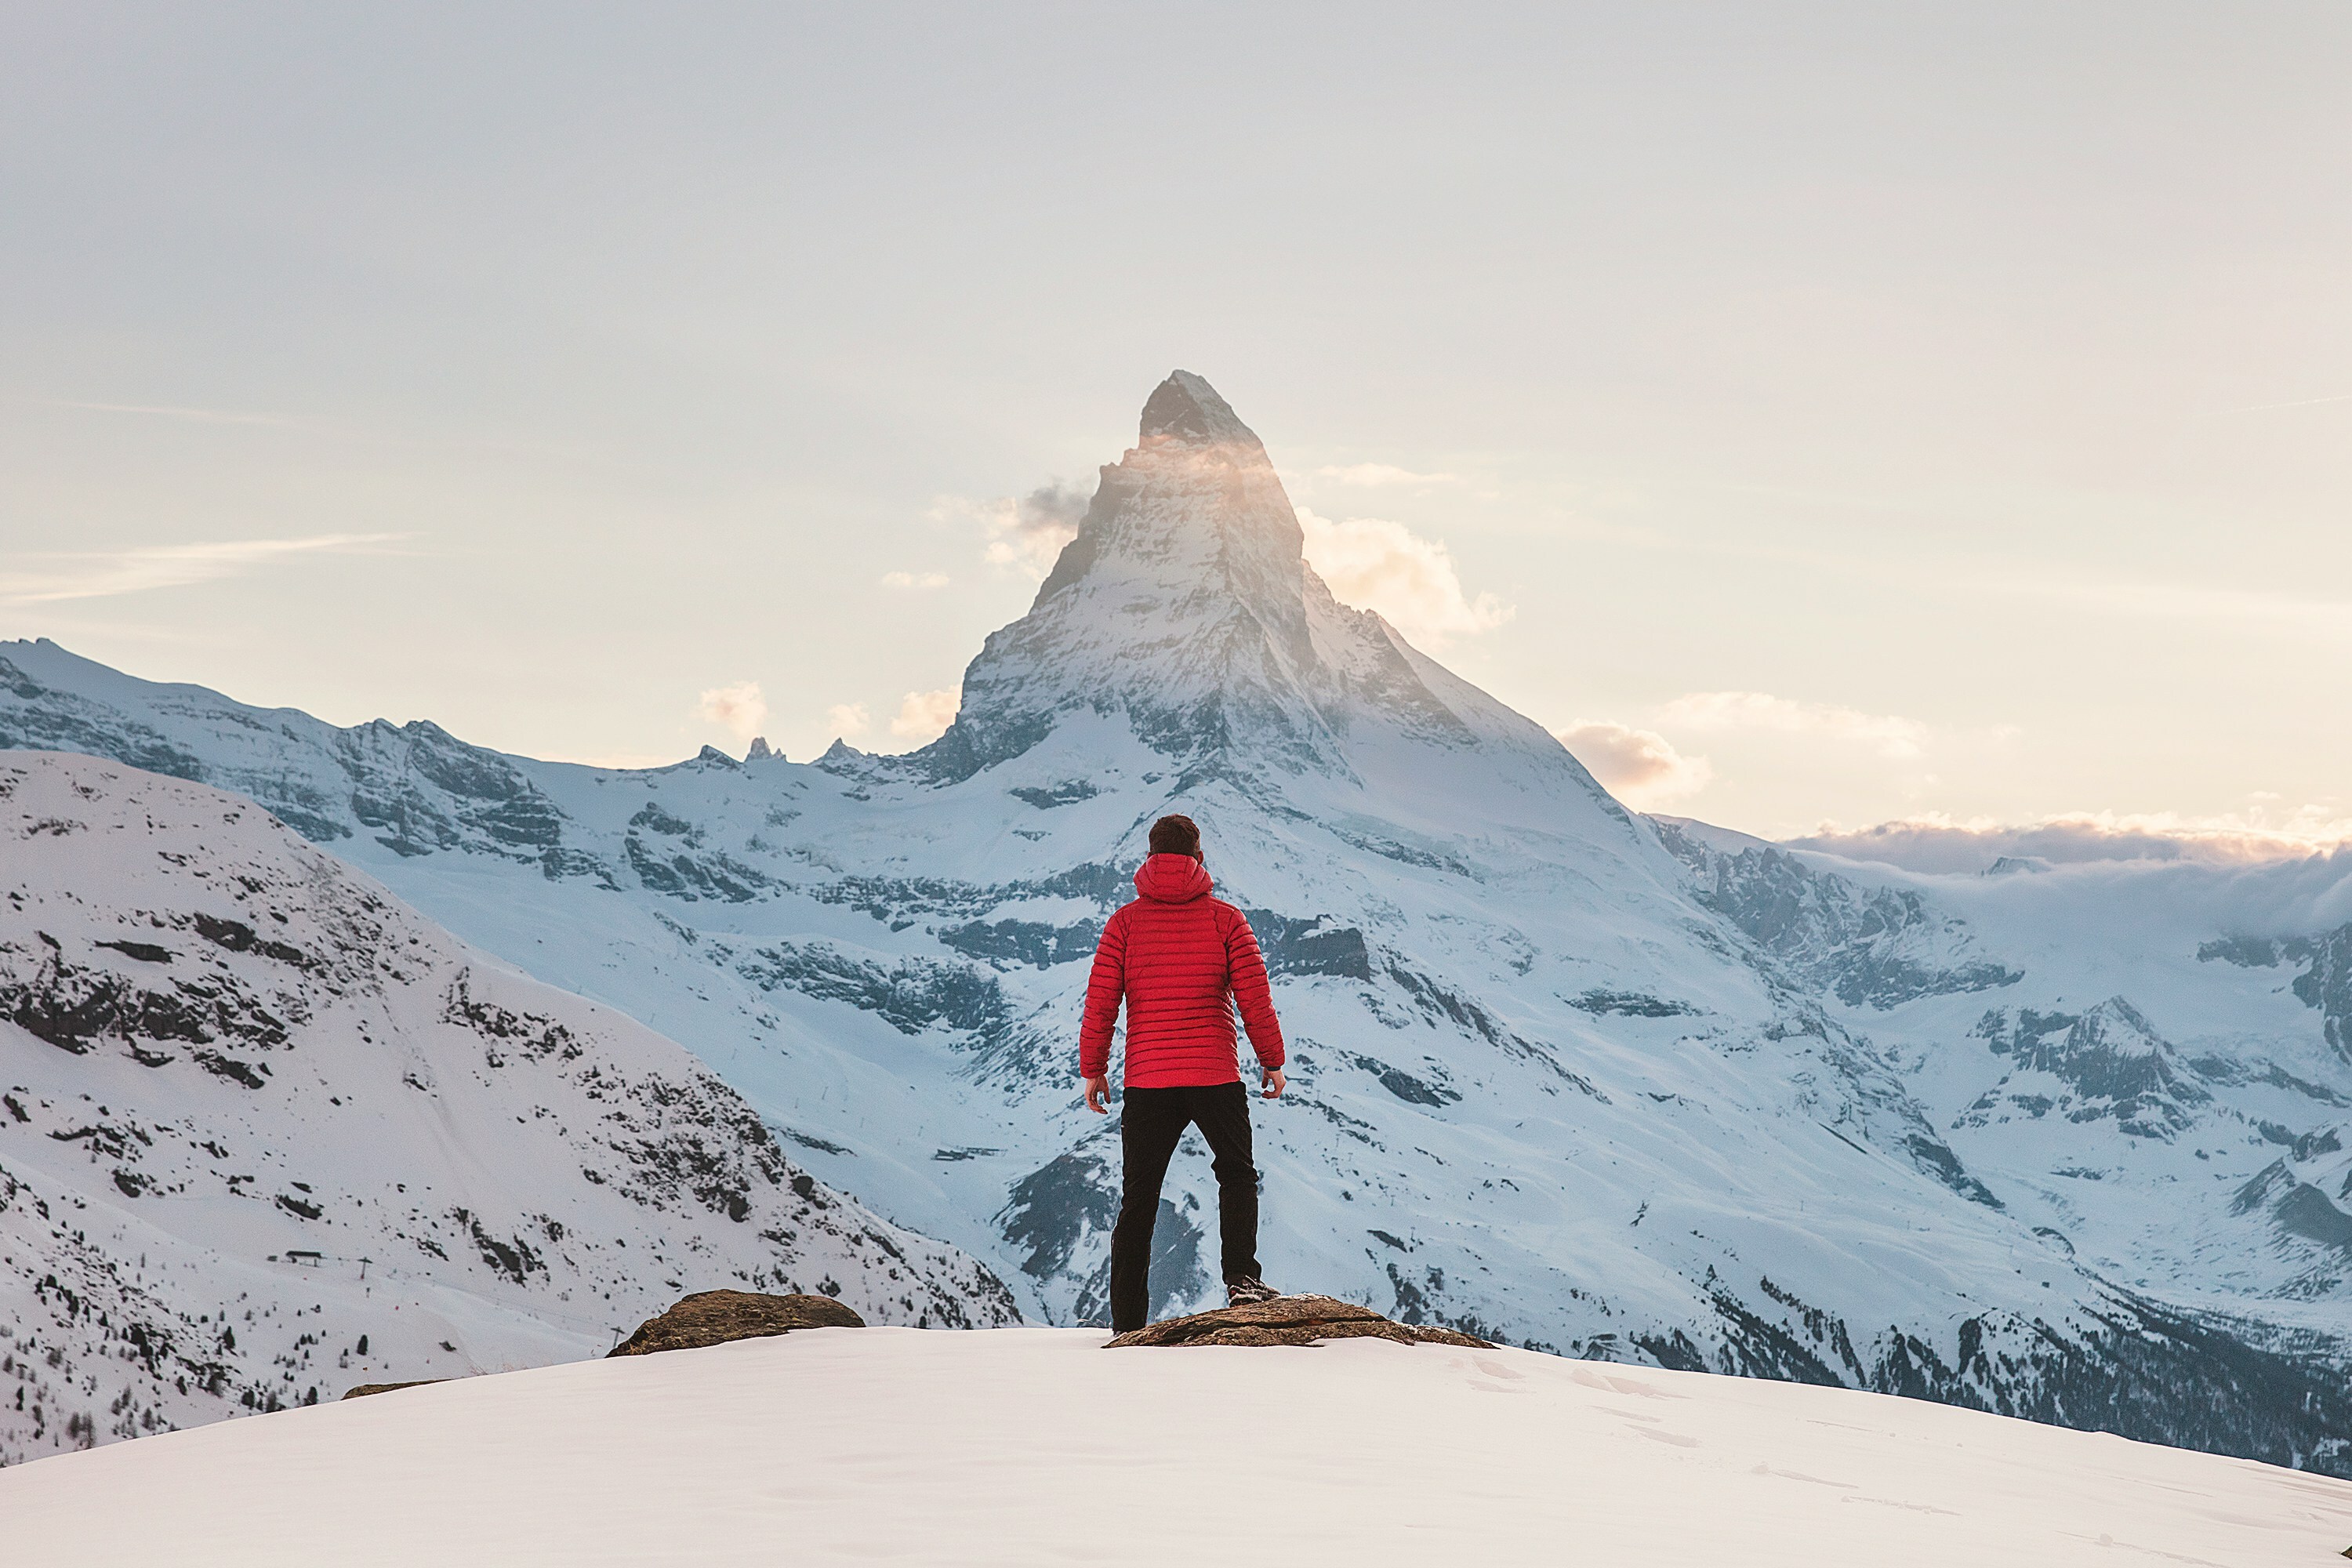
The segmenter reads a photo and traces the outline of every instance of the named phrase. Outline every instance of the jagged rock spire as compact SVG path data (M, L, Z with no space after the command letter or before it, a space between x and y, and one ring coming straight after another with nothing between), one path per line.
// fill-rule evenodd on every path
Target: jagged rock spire
M1263 457L1263 445L1204 377L1180 369L1173 371L1153 392L1141 411L1138 446L1148 448L1163 442L1193 445L1230 444L1245 447Z

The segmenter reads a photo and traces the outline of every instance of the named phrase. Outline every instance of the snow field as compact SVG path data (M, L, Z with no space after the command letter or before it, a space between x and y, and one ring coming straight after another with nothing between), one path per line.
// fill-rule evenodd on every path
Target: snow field
M2352 1482L1861 1392L1578 1363L1511 1349L1475 1352L1358 1341L1306 1348L1102 1352L1099 1332L1046 1328L948 1332L882 1328L806 1331L699 1351L547 1367L283 1413L56 1458L0 1472L0 1512L11 1561L142 1565L668 1563L1529 1563L1777 1565L2186 1563L2249 1568L2328 1562L2352 1540Z

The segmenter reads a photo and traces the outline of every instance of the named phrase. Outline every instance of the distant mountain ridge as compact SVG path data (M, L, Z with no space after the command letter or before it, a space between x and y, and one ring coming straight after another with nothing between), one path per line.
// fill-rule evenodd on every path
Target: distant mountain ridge
M2288 982L2351 867L2224 884L2210 868L2062 868L2043 876L1938 880L1833 861L1627 812L1545 732L1332 596L1303 561L1297 521L1262 446L1205 382L1181 371L1161 386L1027 616L987 639L946 737L906 757L835 749L812 765L717 753L640 773L540 763L468 747L431 725L336 727L129 679L42 644L0 646L0 744L76 747L245 792L477 944L683 1041L757 1107L815 1174L913 1229L963 1247L1008 1281L1027 1314L1066 1323L1099 1314L1116 1184L1115 1126L1074 1114L1071 1038L1086 960L1158 814L1184 809L1207 830L1211 868L1263 933L1295 1051L1292 1096L1259 1112L1270 1271L1277 1282L1351 1295L1397 1317L1574 1353L1850 1383L2326 1468L2352 1467L2339 1315L2347 1258L2307 1197L2286 1218L2231 1198L2288 1150L2306 1150L2283 1186L2337 1203L2325 1132L2352 1102L2352 1065L2327 1039L2329 979L2308 1006ZM1205 1163L1181 1156L1171 1182L1153 1272L1157 1308L1190 1306L1213 1289ZM2156 1054L2159 1089L2095 1093L2100 1061ZM2098 1037L2015 1033L2029 1010ZM2200 959L2202 942L2279 942Z

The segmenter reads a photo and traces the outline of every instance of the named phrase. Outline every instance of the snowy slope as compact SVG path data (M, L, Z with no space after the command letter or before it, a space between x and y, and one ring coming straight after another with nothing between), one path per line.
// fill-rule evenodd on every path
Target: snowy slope
M1011 1298L971 1258L888 1225L794 1168L751 1110L679 1049L620 1015L553 991L464 946L239 797L83 757L19 752L0 756L0 1461L335 1395L352 1384L452 1375L597 1353L686 1290L725 1285L833 1291L877 1321L962 1325L1012 1321Z
M1880 1041L1957 1153L1996 1185L2011 1209L2106 1275L2182 1300L2242 1310L2250 1300L2273 1320L2340 1333L2352 1291L2352 855L2240 868L2175 862L2099 862L2012 875L1922 875L1786 851L1713 853L1685 845L1719 907L1769 935L1821 977L1834 1011ZM2010 977L1985 994L1916 994L1902 984L1906 953L1925 953L1935 966L1979 963ZM1828 922L1798 913L1811 900L1885 917L1840 941Z
M1965 1124L1946 1024L2079 988L2064 942L2030 953L1930 890L1626 813L1551 737L1332 597L1301 558L1298 525L1262 446L1205 383L1179 372L1161 386L1029 615L987 639L948 735L909 757L872 757L840 745L813 764L721 756L629 773L540 763L472 748L428 724L336 727L108 671L43 642L0 649L0 743L79 748L246 793L481 947L687 1043L779 1128L818 1177L986 1262L1049 1322L1099 1316L1116 1181L1116 1128L1076 1109L1072 1036L1090 946L1162 811L1196 816L1225 894L1253 911L1295 1047L1292 1096L1258 1112L1269 1276L1510 1341L1592 1356L1849 1383L2298 1463L2352 1468L2340 1329L2233 1282L2229 1258L2138 1268L2121 1246L2083 1250L2027 1190L2053 1179ZM1153 1285L1160 1310L1198 1302L1213 1289L1207 1161L1192 1150L1172 1174ZM2080 1182L2079 1202L2125 1194L2105 1226L2161 1225L2166 1195ZM2240 993L2288 975L2189 956L2173 967ZM2258 1027L2313 1028L2317 1014L2273 1001ZM2303 1080L2352 1102L2352 1075L2316 1063ZM2044 1120L2052 1137L2109 1135L2068 1113ZM2224 1236L2258 1251L2274 1237L2253 1223Z
M1360 1341L1308 1348L1104 1352L1099 1333L1044 1328L955 1334L877 1329L815 1331L694 1351L510 1373L269 1416L0 1471L0 1515L22 1560L93 1564L537 1564L908 1562L925 1563L1590 1563L1816 1568L1822 1564L2042 1565L2154 1562L2250 1568L2316 1568L2352 1542L2352 1483L1864 1393L1574 1363L1523 1351L1469 1352Z

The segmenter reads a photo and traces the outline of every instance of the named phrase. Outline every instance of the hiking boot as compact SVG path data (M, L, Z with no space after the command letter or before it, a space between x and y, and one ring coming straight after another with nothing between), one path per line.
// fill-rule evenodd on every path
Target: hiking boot
M1261 1302L1279 1298L1283 1294L1255 1276L1227 1281L1228 1306L1236 1306Z

